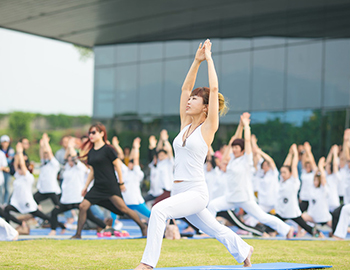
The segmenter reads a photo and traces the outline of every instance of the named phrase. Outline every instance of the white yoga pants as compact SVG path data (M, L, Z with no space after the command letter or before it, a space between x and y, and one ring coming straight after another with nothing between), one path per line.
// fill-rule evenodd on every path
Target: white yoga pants
M164 232L166 225L166 220L174 218L181 218L185 217L192 224L205 233L215 238L223 244L237 261L241 264L247 257L251 247L239 237L239 236L226 226L220 224L210 213L206 208L209 196L205 181L197 182L185 182L174 183L172 192L172 196L160 202L153 207L151 213L148 226L147 244L141 262L148 265L155 267L159 259Z
M0 218L0 241L9 241L13 240L17 235L18 237L18 232L8 223L4 220L5 219Z
M290 226L278 218L263 211L255 201L249 201L234 203L227 202L226 197L222 196L211 201L208 206L208 209L214 218L218 212L223 211L231 209L238 207L242 208L245 212L256 219L263 224L267 225L275 230L281 235L286 236L290 230Z
M347 234L348 227L350 222L350 204L345 204L341 210L341 211L338 223L336 229L334 233L335 236L345 239Z

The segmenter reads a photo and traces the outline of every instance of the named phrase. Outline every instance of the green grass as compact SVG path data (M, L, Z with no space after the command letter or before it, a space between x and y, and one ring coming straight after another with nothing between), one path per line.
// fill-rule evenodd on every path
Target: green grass
M144 238L135 240L74 240L70 241L46 240L21 241L17 242L0 242L0 269L126 269L131 269L137 266L142 256L146 241ZM296 263L309 263L333 265L334 269L350 269L350 241L286 241L264 240L246 240L249 244L254 246L255 250L252 259L253 263L289 262ZM201 240L164 240L160 259L157 267L197 266L202 265L233 265L237 263L224 247L224 246L214 239L205 239Z

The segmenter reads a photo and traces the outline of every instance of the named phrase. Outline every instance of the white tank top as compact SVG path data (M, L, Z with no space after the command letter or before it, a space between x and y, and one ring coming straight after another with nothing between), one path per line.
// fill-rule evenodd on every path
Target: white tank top
M191 181L205 181L204 170L204 164L206 156L208 151L208 147L202 135L201 130L201 125L197 127L193 133L187 138L185 146L183 146L183 135L190 126L189 124L182 130L180 132L174 140L173 142L173 146L175 154L175 163L174 180Z

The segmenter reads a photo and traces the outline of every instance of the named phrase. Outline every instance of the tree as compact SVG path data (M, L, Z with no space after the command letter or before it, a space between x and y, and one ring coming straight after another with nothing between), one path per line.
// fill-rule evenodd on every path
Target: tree
M13 139L17 140L23 137L30 138L31 136L30 124L33 117L34 116L30 113L18 112L14 112L10 114L9 121L9 128L12 134Z

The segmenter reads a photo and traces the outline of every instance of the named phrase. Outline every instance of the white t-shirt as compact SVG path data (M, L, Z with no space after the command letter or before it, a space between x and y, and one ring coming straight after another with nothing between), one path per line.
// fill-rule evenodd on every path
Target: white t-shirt
M252 154L245 154L237 158L236 159L232 153L231 158L227 166L226 171L224 175L226 183L227 191L225 195L227 201L232 203L239 202L254 200L254 196L253 191L251 180L251 168L253 165L253 161Z
M162 189L164 189L171 192L174 180L174 160L172 159L165 159L157 162L157 167L159 180L158 181L162 184L160 184Z
M0 167L7 167L8 165L7 159L5 153L2 151L0 151ZM0 184L1 186L4 182L4 176L3 171L0 171Z
M279 173L276 167L275 169L271 169L263 175L260 179L258 194L258 199L259 205L273 207L275 206L278 194L279 184L278 179Z
M53 193L60 194L61 190L58 184L57 177L57 175L60 169L60 164L54 156L49 162L44 165L42 165L40 169L40 173L37 185L37 188L40 193Z
M125 185L126 190L122 194L126 205L138 205L144 203L144 200L142 196L140 188L140 184L144 178L144 174L139 165L134 165L133 170L130 170L127 166L123 165L126 167L127 171L124 175L123 173L123 178Z
M261 169L261 165L264 161L264 159L262 158L258 161L257 168L256 170L254 166L252 168L252 183L253 191L255 192L259 192L259 185L261 181L261 179L264 175L264 171Z
M209 197L209 201L224 195L226 190L225 185L225 180L224 182L221 176L222 176L222 171L220 171L219 167L216 167L210 171L204 170L205 179L208 187Z
M343 166L345 167L339 169L340 176L340 180L338 184L338 192L339 196L344 196L345 192L345 180L347 176L347 165Z
M32 174L28 171L27 171L25 175L20 175L17 171L14 175L15 179L13 183L13 193L11 197L10 204L11 205L15 207L20 213L24 214L36 211L37 209L37 205L33 197L32 192L32 186L34 182L34 178Z
M343 172L343 176L342 180L344 183L344 204L350 204L350 167L349 169L348 164L347 164L341 169L345 170Z
M315 172L313 171L312 171L309 173L307 173L305 169L302 169L302 172L300 177L301 181L301 187L299 196L302 201L309 201L310 199L310 190L312 189L313 185Z
M292 177L285 181L284 182L282 178L279 183L279 187L278 196L276 204L276 213L280 215L281 217L286 218L295 218L301 216L301 211L299 207L298 198L297 196L300 185L300 180L291 176Z
M150 172L150 189L148 193L149 194L155 197L161 196L160 195L164 192L162 188L161 179L160 181L158 167L153 165L155 164L153 162L149 164Z
M319 188L313 187L310 191L311 197L309 201L309 204L307 212L313 219L316 223L322 223L327 222L332 219L332 217L328 210L328 186L322 186L322 184Z
M65 169L63 173L63 180L61 188L62 188L62 195L60 201L63 204L68 204L79 203L83 201L83 196L82 198L81 193L85 185L85 181L86 181L85 177L88 170L86 166L81 162L77 160L77 164L72 167L66 162Z
M326 175L327 183L329 188L328 201L329 211L333 211L338 207L340 206L340 203L338 191L338 184L340 180L340 176L341 178L339 171L337 173L333 173L329 175L328 174Z

